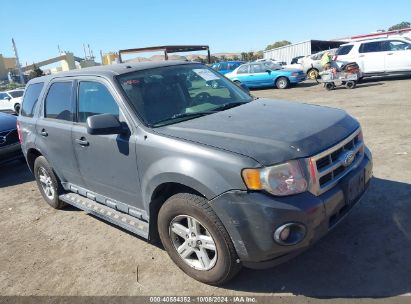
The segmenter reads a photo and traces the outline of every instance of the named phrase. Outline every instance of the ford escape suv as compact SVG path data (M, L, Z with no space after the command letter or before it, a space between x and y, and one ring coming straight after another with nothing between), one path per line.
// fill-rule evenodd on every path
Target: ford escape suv
M121 227L151 241L160 240L171 258L185 273L202 282L218 285L229 281L243 267L260 268L275 265L298 254L333 228L362 197L372 175L372 157L365 145L359 123L342 110L291 102L252 98L246 91L207 66L196 63L166 61L134 64L122 64L90 68L32 79L27 85L18 122L18 128L23 151L30 169L34 174L41 194L49 205L57 209L69 204ZM218 82L218 86L211 86L210 82Z

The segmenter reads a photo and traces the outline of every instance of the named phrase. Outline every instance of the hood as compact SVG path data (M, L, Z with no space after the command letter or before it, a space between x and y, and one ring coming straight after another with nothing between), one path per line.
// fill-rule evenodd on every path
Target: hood
M283 101L264 99L259 99L243 105L224 111L175 124L154 129L159 133L207 145L251 157L263 165L270 165L293 159L311 156L337 143L349 135L359 127L359 123L343 110L320 106Z
M17 119L17 117L15 116L3 113L0 113L0 132L13 129L16 129Z

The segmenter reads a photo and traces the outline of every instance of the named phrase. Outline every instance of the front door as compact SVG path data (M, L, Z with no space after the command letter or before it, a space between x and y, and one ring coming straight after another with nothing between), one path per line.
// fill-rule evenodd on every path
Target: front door
M409 44L399 40L391 40L389 43L389 50L386 55L386 59L385 61L386 67L386 71L388 72L407 71L411 71L411 44Z
M127 121L116 100L113 96L116 96L115 92L108 83L92 78L84 78L78 80L77 91L77 121L73 127L72 140L77 158L80 172L84 180L85 188L95 193L112 199L119 202L142 209L139 177L137 168L136 145L132 127ZM126 135L91 135L87 133L86 121L88 117L96 114L112 114L118 117L123 124L127 125L130 130L130 134Z

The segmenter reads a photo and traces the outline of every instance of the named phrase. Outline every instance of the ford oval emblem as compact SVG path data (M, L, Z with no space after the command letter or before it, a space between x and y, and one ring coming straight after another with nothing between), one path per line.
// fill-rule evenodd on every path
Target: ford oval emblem
M346 167L350 166L353 162L355 158L355 156L354 152L350 151L347 151L343 156L342 158L343 162L343 166Z

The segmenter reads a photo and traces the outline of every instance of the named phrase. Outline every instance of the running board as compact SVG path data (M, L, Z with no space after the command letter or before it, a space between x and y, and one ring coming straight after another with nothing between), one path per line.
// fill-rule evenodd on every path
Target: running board
M123 213L84 197L78 194L72 193L68 193L59 196L59 199L69 204L90 214L92 214L104 220L122 228L133 233L148 239L148 223L140 220L127 214Z

